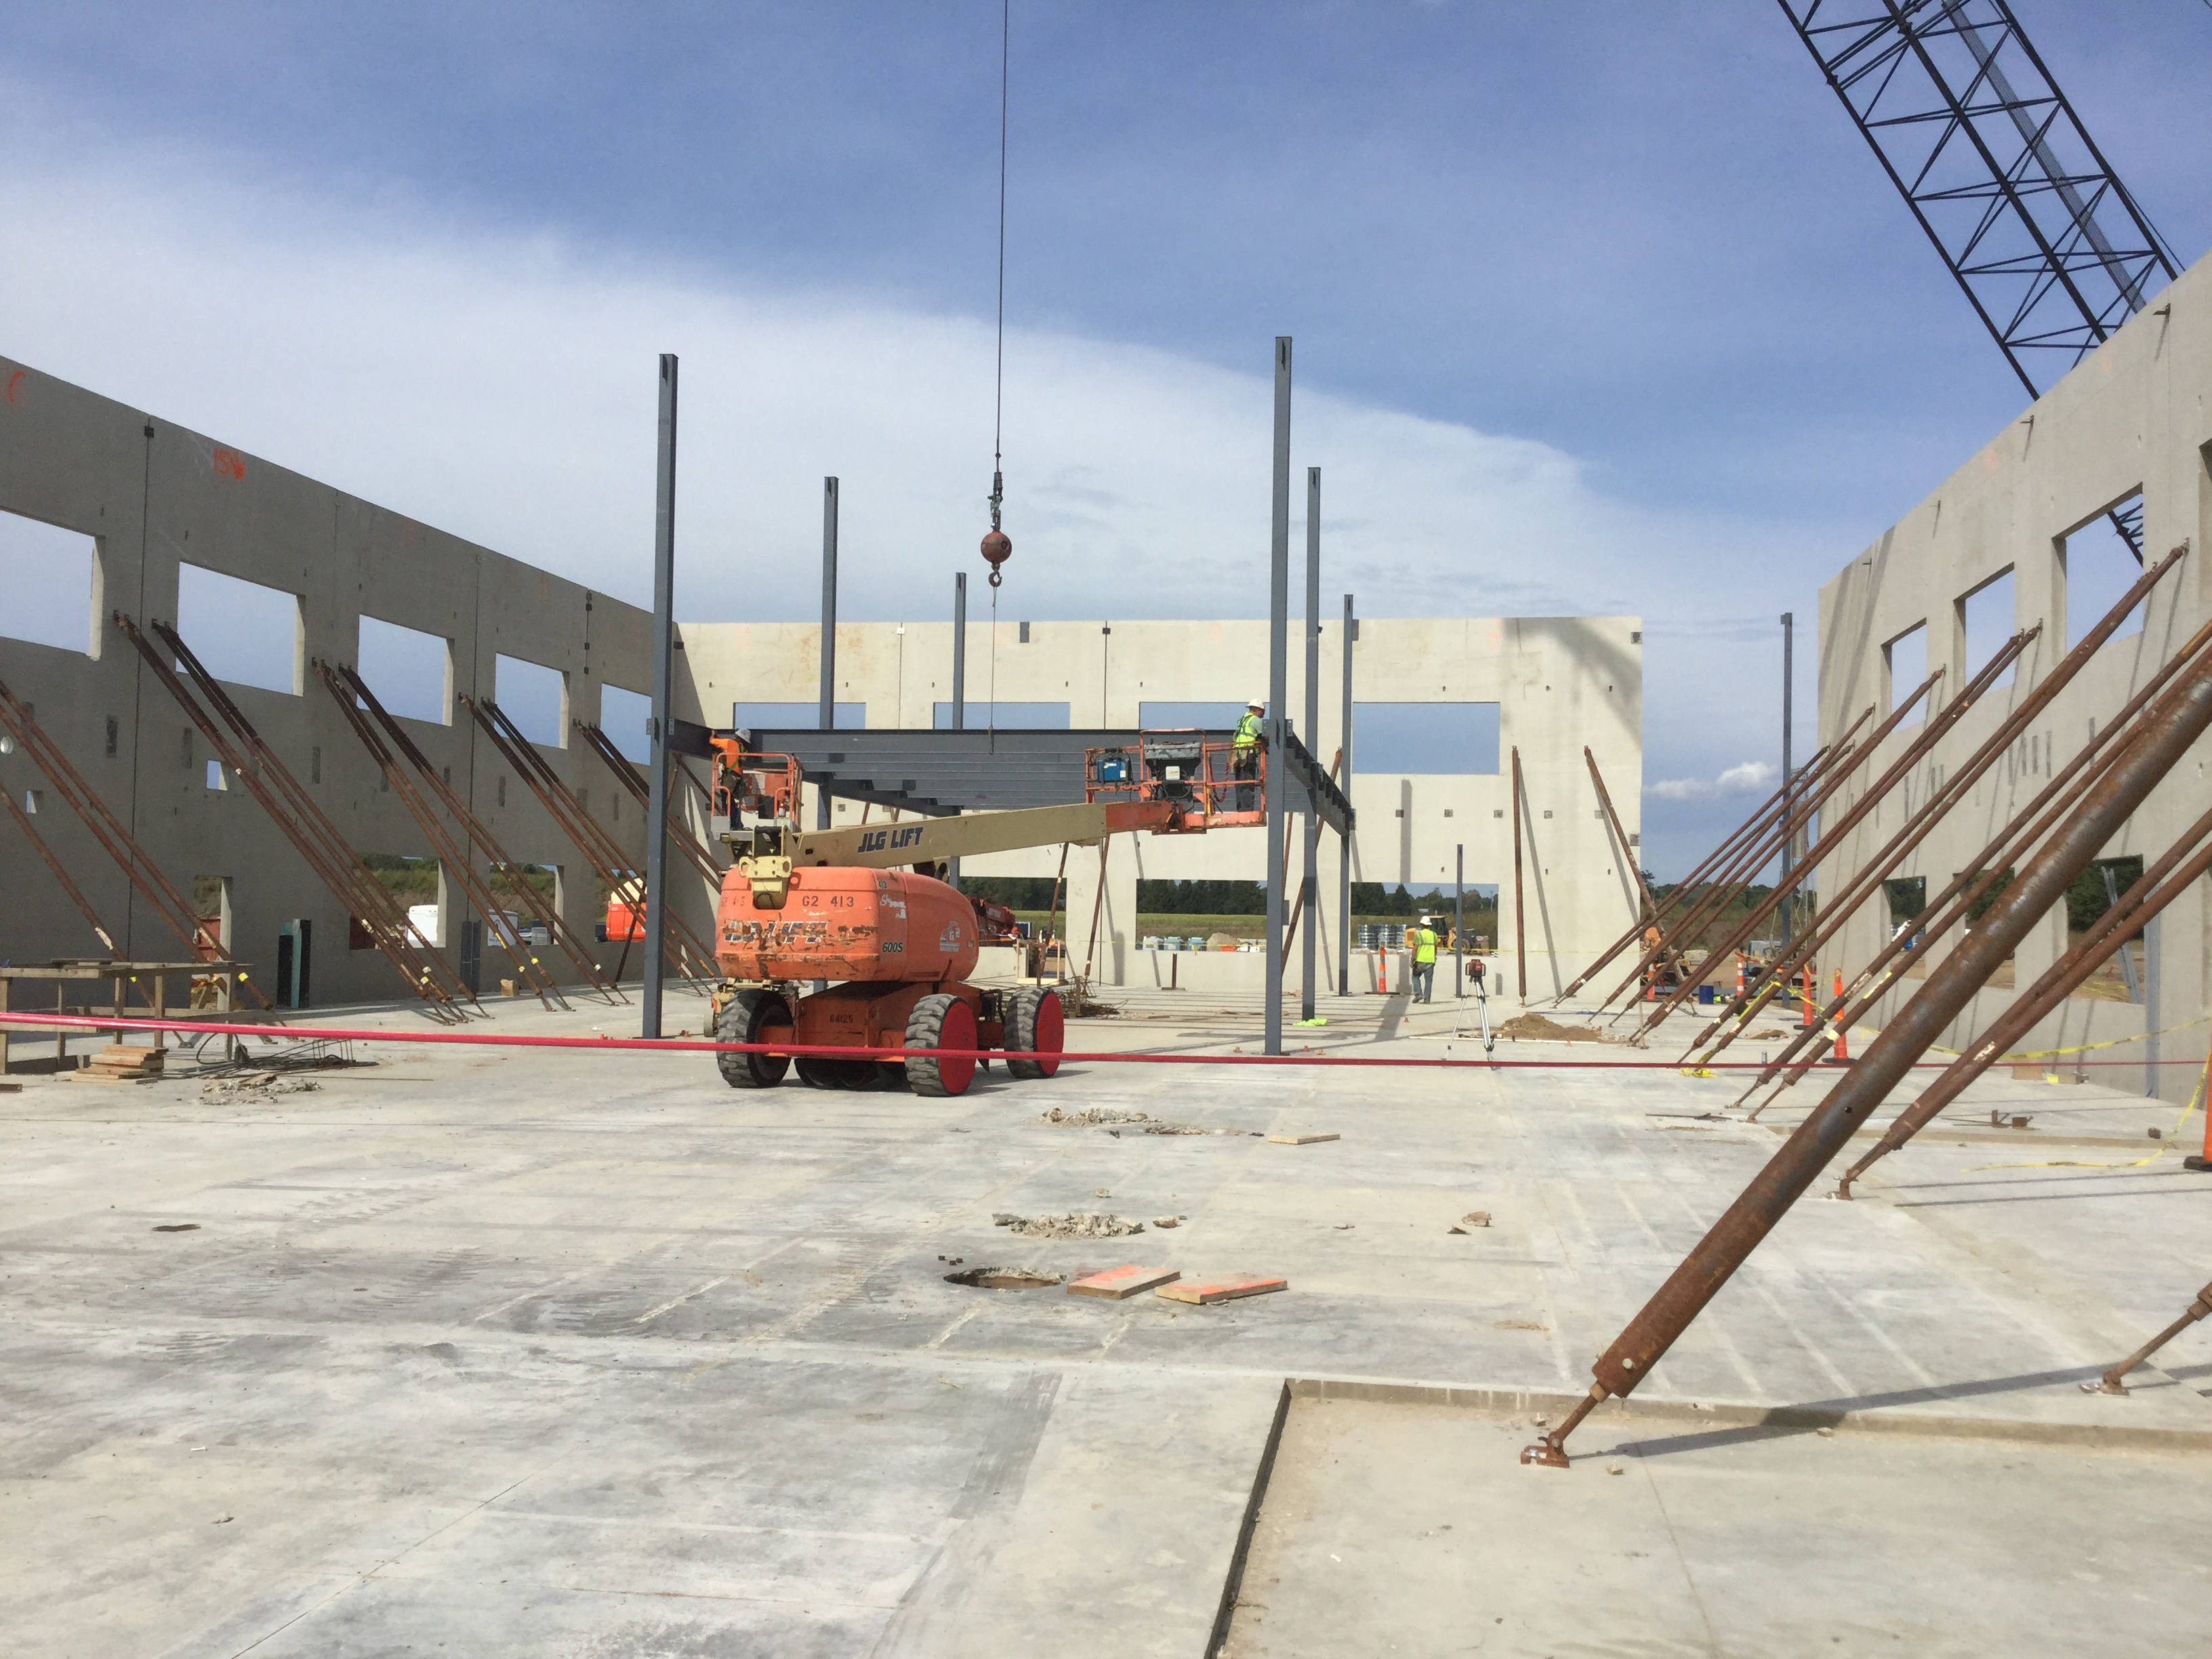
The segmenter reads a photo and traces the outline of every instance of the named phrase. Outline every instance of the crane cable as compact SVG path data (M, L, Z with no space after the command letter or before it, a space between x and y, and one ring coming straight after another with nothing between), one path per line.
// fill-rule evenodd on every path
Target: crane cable
M1001 136L999 207L994 392L994 480L989 502L992 532L1006 547L1000 522L1003 497L1003 379L1006 274L1007 157L1011 0L1002 0ZM990 559L991 618L987 723L988 751L995 753L995 678L999 590L1002 579L1000 567L1004 553Z

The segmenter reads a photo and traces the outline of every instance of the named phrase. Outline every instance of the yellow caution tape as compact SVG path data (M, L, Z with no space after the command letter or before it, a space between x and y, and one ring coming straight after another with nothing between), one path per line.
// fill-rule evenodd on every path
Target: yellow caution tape
M1712 1078L1715 1074L1711 1069L1699 1067L1696 1068L1681 1068L1680 1074L1686 1077L1699 1078Z
M2060 1168L2126 1169L2142 1168L2156 1162L2176 1144L2181 1129L2205 1097L2208 1082L2212 1082L2212 1053L2208 1053L2207 1064L2175 1127L2162 1139L2157 1152L2140 1159L2114 1163L2104 1163L2074 1160L2058 1160L2034 1163L1970 1166L1961 1172L2011 1169Z
M2004 1064L2085 1054L2147 1041L2152 1038L2188 1030L2212 1018L2212 1014L2206 1014L2179 1024L2136 1036L2112 1039L2094 1043L2038 1051L2023 1051L2003 1054L1993 1058L1990 1064ZM1965 1052L1930 1043L1927 1051L1956 1057Z

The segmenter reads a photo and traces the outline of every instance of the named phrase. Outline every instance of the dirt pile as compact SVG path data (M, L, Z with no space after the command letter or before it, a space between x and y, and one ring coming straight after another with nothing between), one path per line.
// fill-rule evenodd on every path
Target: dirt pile
M275 1073L258 1073L241 1077L215 1079L203 1083L199 1091L201 1099L213 1101L264 1101L283 1094L319 1091L323 1085L307 1078L282 1076Z
M1608 1041L1595 1027L1565 1025L1539 1013L1527 1012L1506 1021L1497 1028L1498 1035L1512 1040L1597 1042Z
M1083 1212L1030 1217L1000 1212L993 1218L994 1225L1007 1228L1011 1232L1025 1237L1063 1239L1095 1239L1121 1237L1143 1232L1145 1224L1109 1213Z

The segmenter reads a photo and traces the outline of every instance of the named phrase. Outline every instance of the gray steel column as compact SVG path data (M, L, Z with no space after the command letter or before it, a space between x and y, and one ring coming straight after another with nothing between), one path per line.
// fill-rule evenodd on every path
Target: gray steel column
M1308 472L1305 587L1304 738L1318 764L1320 631L1320 468L1310 467ZM1317 811L1310 810L1304 823L1304 860L1300 908L1304 921L1302 944L1302 1020L1316 1018L1318 858L1320 821Z
M822 578L822 605L818 729L826 732L835 729L835 672L837 580L839 480L834 476L823 479ZM817 786L817 828L829 829L831 823L831 796L826 786Z
M1340 743L1343 757L1340 781L1346 800L1352 797L1353 710L1352 666L1355 626L1353 595L1343 595L1342 692ZM1337 980L1340 994L1349 995L1349 962L1351 949L1351 911L1350 902L1352 844L1350 832L1340 836L1339 933L1339 970Z
M965 628L966 624L967 580L965 571L956 572L953 633L952 708L951 730L964 730ZM960 860L957 857L949 860L949 879L957 890L960 883Z
M965 571L956 573L953 629L953 653L951 730L964 730L965 633L966 628L967 580Z
M1783 629L1782 771L1784 790L1788 789L1792 772L1792 700L1794 613L1784 612L1779 618ZM1786 949L1792 935L1791 919L1795 907L1794 897L1785 897L1780 907L1782 944ZM1794 861L1795 835L1785 838L1782 850L1780 882L1786 888Z
M1282 1053L1282 991L1286 850L1283 840L1285 803L1283 708L1287 697L1287 617L1289 593L1290 431L1292 344L1291 336L1276 337L1272 513L1268 707L1265 721L1264 823L1267 839L1267 946L1263 1053L1273 1055Z
M1462 844L1455 847L1455 866L1453 937L1454 940L1454 993L1456 999L1463 996L1463 958L1464 955L1463 928L1464 849Z
M665 908L665 901L668 804L671 758L666 739L672 712L672 591L678 416L678 360L674 354L660 354L659 369L659 407L650 747L646 857L644 957L641 991L641 1037L658 1040L661 1033Z

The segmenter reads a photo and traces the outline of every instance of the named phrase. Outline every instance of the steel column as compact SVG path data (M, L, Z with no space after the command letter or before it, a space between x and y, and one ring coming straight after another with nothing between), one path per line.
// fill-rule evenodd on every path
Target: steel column
M1304 738L1310 746L1319 742L1320 596L1320 467L1308 469L1305 583ZM1316 1018L1318 852L1320 837L1320 813L1310 810L1304 820L1304 857L1300 909L1310 917L1302 944L1302 1020L1311 1021Z
M1525 808L1522 767L1517 745L1511 749L1511 802L1515 921L1517 994L1524 1007L1527 1000L1522 836L1522 821Z
M661 1036L664 945L666 935L665 878L670 721L672 718L672 593L678 422L678 357L673 354L659 355L659 403L650 743L650 796L647 805L645 885L645 947L641 986L641 1036L652 1040Z
M959 570L955 576L951 729L964 730L964 695L966 644L967 573ZM957 889L960 883L960 860L954 857L949 864L949 881Z
M1353 595L1343 595L1343 617L1340 751L1342 758L1341 782L1347 801L1352 795L1354 708L1352 672L1355 622ZM1340 924L1338 987L1340 994L1350 995L1351 909L1350 902L1352 858L1352 835L1348 831L1340 835L1340 865L1339 902Z
M1786 787L1792 772L1794 612L1784 612L1779 618L1783 630L1782 751L1781 774ZM1780 884L1785 892L1790 889L1795 848L1795 835L1785 839L1781 851ZM1781 911L1781 936L1785 950L1790 941L1794 899L1785 898Z
M1264 729L1268 741L1264 757L1264 801L1267 844L1267 939L1263 1053L1273 1056L1282 1052L1282 993L1286 858L1284 843L1283 710L1287 696L1287 619L1289 586L1290 434L1292 348L1291 337L1276 337L1272 507L1268 708Z
M839 511L839 480L835 476L823 478L818 729L827 732L834 729ZM817 783L817 828L825 830L832 826L832 795L826 783Z

